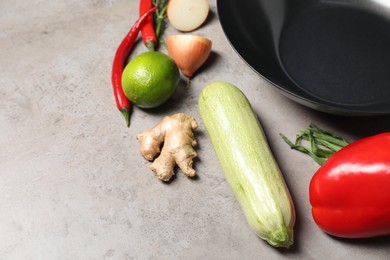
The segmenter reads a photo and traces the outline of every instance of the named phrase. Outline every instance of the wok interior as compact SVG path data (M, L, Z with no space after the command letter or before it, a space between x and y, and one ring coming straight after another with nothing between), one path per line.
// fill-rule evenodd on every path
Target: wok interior
M302 88L310 94L322 99L335 103L356 105L374 103L388 100L390 96L390 75L389 71L390 63L390 27L384 18L356 7L347 5L323 4L303 10L299 17L293 19L284 29L280 37L279 54L282 65L291 78Z
M240 33L226 33L232 44L248 64L265 77L289 94L306 102L343 109L385 113L390 112L390 13L390 1L374 0L334 0L330 1L296 0L253 0L253 4L248 4L249 7L240 9L235 0L227 5L237 5L230 10L238 30L244 28ZM239 43L243 41L247 44Z

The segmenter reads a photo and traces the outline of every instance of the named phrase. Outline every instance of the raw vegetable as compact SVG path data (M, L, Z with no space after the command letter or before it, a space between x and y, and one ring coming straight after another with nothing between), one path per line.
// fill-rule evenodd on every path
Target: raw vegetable
M177 30L186 32L195 30L202 25L205 21L208 15L210 9L208 0L170 0L168 4L167 15L169 21L172 26Z
M155 29L156 36L159 42L162 40L162 36L164 31L166 27L166 22L165 20L167 16L167 9L169 0L153 0L153 2L154 6L158 6L158 8L155 13L154 17L154 21Z
M169 181L174 174L174 168L176 164L187 176L192 177L197 174L193 168L193 158L197 157L197 154L194 149L197 144L193 131L198 126L194 118L183 113L179 113L164 118L161 122L151 129L143 133L136 135L141 144L141 153L145 159L152 161L159 153L159 157L151 164L150 168L161 181ZM160 150L161 144L164 144L161 151Z
M152 16L148 16L147 20L143 26L142 29L142 38L145 45L150 51L154 50L157 43L157 40L156 35L154 29L154 20ZM140 0L139 8L139 12L140 16L141 16L147 12L152 8L154 7L153 2L152 0Z
M300 131L296 138L295 143L292 143L287 137L282 134L279 134L282 138L291 148L307 154L309 155L320 165L324 164L326 160L336 152L342 148L349 144L349 142L343 138L329 131L321 129L314 124L310 124L308 128ZM305 140L310 143L310 147L305 147L301 142Z
M147 20L148 16L152 14L156 10L157 6L151 9L137 20L128 33L122 41L116 51L112 67L112 71L111 78L115 99L117 107L124 117L126 121L126 124L129 128L130 124L130 113L131 105L129 101L123 92L121 80L124 64L133 46L134 42L138 35L143 25Z
M147 48L151 51L155 50L157 43L161 41L161 37L165 28L165 24L166 12L168 4L168 0L140 0L139 12L141 16L154 6L158 7L153 17L149 17L147 22L145 24L142 29L142 35L143 41Z
M122 74L122 86L125 96L135 105L144 108L155 108L165 103L170 98L177 88L180 78L180 74L179 69L175 62L167 55L161 52L155 51L147 51L149 52L144 52L133 58L126 66Z
M211 40L204 37L193 35L171 35L166 38L166 45L169 56L174 60L182 72L186 77L191 78L196 71L202 66L209 56L211 51L212 44Z
M215 82L205 87L201 92L198 103L201 116L212 143L222 169L229 184L238 199L250 225L256 234L274 247L290 247L293 243L293 228L295 221L295 212L293 203L286 184L271 151L261 126L249 102L245 96L237 87L225 82Z
M343 148L331 155L317 171L310 182L309 193L313 217L318 226L324 231L334 236L348 238L361 238L390 235L390 133L386 132L359 140L350 144L345 144ZM332 139L336 140L340 138L326 131L311 128L308 133L312 144L323 149L324 144L319 144L316 140ZM326 149L329 153L331 149Z

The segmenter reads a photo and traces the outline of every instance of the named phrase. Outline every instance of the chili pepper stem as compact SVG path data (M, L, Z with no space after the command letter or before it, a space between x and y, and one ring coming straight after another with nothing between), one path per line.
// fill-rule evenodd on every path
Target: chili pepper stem
M130 127L130 119L131 109L129 108L123 108L119 109L123 116L124 116L126 123L127 127Z
M152 41L147 41L145 44L149 51L154 51L155 49L155 43Z

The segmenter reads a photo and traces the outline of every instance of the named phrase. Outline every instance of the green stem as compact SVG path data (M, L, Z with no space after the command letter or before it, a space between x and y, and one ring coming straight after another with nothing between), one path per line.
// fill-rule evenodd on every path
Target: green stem
M147 41L146 43L146 47L147 47L149 51L154 51L155 49L155 45L154 41Z
M155 30L156 36L159 41L161 41L161 37L163 33L164 29L166 15L166 11L168 6L168 1L164 0L160 1L156 0L152 3L156 6L158 6L158 8L155 13Z
M291 148L299 151L306 154L310 155L317 163L321 165L330 157L336 152L342 148L349 144L349 142L341 137L334 134L332 132L321 129L314 124L310 124L308 128L300 131L296 138L295 143L294 143L287 139L284 135L280 134L282 138ZM310 148L306 147L301 144L303 140L309 142Z
M281 138L292 148L290 149L294 149L303 153L307 154L313 158L319 165L321 165L326 161L325 159L318 156L312 151L306 147L292 143L287 137L280 133Z
M119 109L123 116L124 116L126 123L127 127L131 126L130 125L130 119L131 109L127 108L122 108L120 109Z
M326 146L330 149L337 151L341 148L349 144L349 142L342 138L334 135L331 135L325 132L321 132L316 130L317 129L306 129L301 131L301 132L303 139L308 140L309 132L310 130L312 133L313 137L317 140L319 140Z

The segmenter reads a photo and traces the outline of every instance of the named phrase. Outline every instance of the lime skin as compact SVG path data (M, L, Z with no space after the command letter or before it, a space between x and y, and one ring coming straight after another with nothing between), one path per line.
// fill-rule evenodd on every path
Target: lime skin
M170 57L163 53L155 51L149 51L141 54L132 59L126 66L122 75L122 86L124 93L129 100L135 105L142 108L154 108L159 106L166 102L170 98L177 88L180 78L180 73L177 65Z

